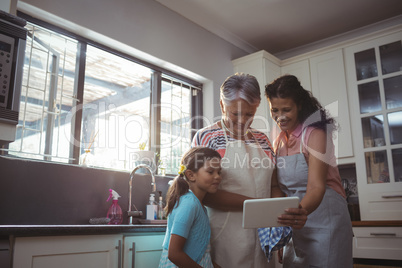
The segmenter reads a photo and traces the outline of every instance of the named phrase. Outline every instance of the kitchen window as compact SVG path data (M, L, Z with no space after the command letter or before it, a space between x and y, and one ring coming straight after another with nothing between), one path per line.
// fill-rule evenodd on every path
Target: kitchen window
M28 32L21 97L19 122L17 126L17 137L5 150L10 155L27 158L73 164L85 163L95 167L122 170L132 170L136 161L132 156L139 150L140 144L145 144L145 150L151 150L156 153L158 162L165 168L168 174L176 173L182 153L189 148L192 136L201 126L201 121L191 119L202 114L202 85L180 75L146 63L132 57L90 41L29 17L23 14L19 14L28 20L27 26Z

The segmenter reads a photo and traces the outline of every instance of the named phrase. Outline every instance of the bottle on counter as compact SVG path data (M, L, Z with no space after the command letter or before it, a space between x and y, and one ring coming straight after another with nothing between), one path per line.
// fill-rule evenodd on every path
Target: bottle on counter
M157 215L158 207L156 202L155 201L155 194L150 194L149 203L147 204L146 219L149 220L155 220L157 219Z
M112 197L112 204L109 209L107 213L107 218L111 219L109 220L111 221L107 224L120 224L124 221L123 220L122 210L118 203L118 198L121 197L118 193L111 189L109 189L110 195L109 193L109 198L106 200L109 201Z
M158 219L161 220L165 219L165 209L164 211L165 204L163 202L162 192L160 191L159 190L159 194L158 211Z

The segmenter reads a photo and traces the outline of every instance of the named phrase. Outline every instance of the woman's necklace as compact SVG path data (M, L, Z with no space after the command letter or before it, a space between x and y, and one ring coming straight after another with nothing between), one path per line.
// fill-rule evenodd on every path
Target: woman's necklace
M246 130L245 134L237 134L233 132L227 128L223 121L223 119L221 119L221 123L224 130L225 130L231 134L235 136L242 137L242 138L248 135L249 129Z

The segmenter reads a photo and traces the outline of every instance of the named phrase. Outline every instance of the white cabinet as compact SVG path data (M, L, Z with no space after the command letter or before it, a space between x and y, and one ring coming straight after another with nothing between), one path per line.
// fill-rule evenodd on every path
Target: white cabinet
M335 149L336 157L339 159L353 156L352 138L351 131L347 94L345 72L342 50L338 50L329 52L314 56L314 55L302 60L287 60L281 68L281 75L289 74L294 75L298 78L303 88L312 92L313 96L317 98L324 107L328 110L338 123L339 127L334 137Z
M353 239L353 258L374 259L402 260L402 227L353 227L354 238Z
M311 79L311 87L313 95L319 100L323 107L325 107L335 119L338 125L338 129L334 137L335 149L337 158L351 157L354 155L353 151L350 118L345 75L345 70L342 50L340 49L323 54L311 57L309 60Z
M162 244L165 236L164 232L163 234L149 233L150 234L145 234L130 236L124 236L124 249L123 253L124 257L124 268L157 268L158 266L162 251Z
M270 54L265 51L261 51L252 54L232 61L234 66L234 71L247 73L255 76L259 83L261 91L261 103L257 110L252 126L268 135L272 142L272 138L275 137L272 120L270 116L270 112L269 105L265 96L265 85L271 82L280 76L280 61L276 58Z
M345 70L342 49L321 53L317 55L312 54L305 58L301 59L299 58L286 60L281 68L281 75L289 74L294 75L298 78L303 88L312 92L313 96L317 98L324 107L328 110L338 123L339 127L334 137L335 149L335 154L338 159L346 158L354 156L353 151L349 110L346 85Z
M162 251L162 245L165 233L140 233L135 235L87 235L63 236L16 237L14 245L13 268L24 268L28 267L35 268L69 268L73 267L80 268L102 267L107 268L149 268L158 267Z
M69 268L73 267L80 268L98 268L102 267L107 268L121 268L121 253L122 235L89 235L87 236L52 236L30 237L17 237L15 240L13 262L13 268L55 268Z
M400 27L387 35L345 48L345 58L351 114L351 119L354 136L354 148L356 159L356 170L361 218L363 220L402 220L402 31Z
M310 71L308 58L303 60L300 60L295 62L291 61L289 62L291 63L284 63L281 67L281 75L285 75L287 74L296 76L299 80L304 89L311 91L311 86Z

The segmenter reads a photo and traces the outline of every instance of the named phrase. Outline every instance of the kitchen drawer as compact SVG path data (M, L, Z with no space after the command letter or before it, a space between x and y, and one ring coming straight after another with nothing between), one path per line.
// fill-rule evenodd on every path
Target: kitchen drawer
M353 241L353 258L378 259L402 260L402 227L353 227L354 236Z
M402 191L382 190L376 188L370 187L370 191L367 191L367 194L359 195L359 201L361 205L364 204L364 206L359 206L362 214L362 219L367 220L402 220ZM389 188L389 185L385 185L386 186Z

